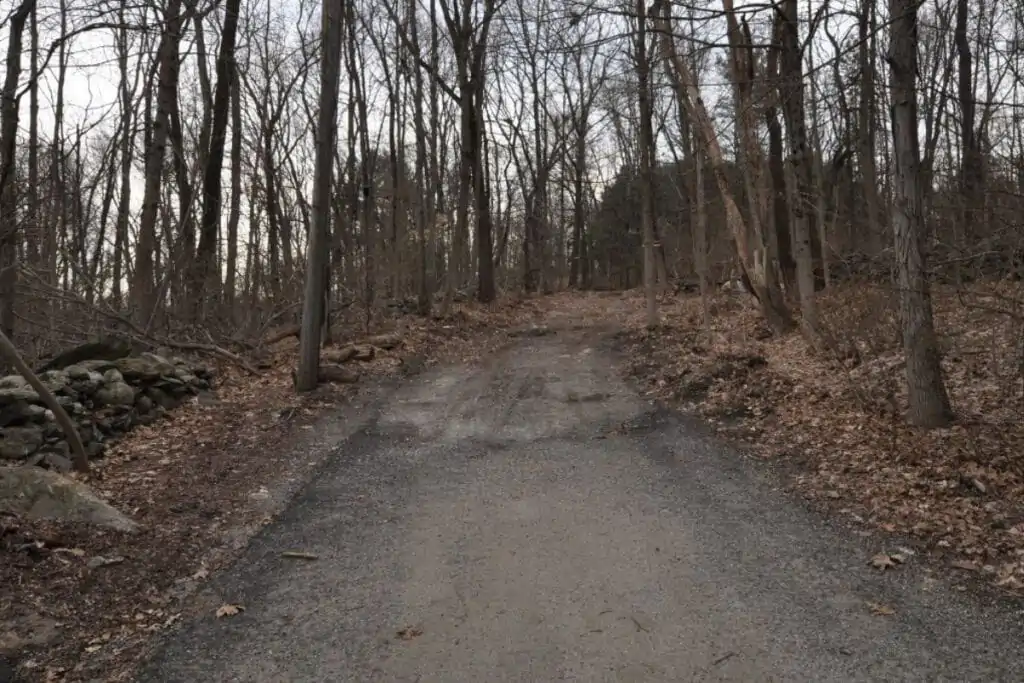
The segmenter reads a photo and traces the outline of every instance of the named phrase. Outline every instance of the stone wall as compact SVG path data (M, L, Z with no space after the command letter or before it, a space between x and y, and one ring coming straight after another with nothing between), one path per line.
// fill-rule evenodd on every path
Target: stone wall
M137 424L148 424L183 402L211 388L212 372L206 367L150 353L113 360L88 360L60 369L43 372L39 376L75 422L90 458L100 455L111 438L128 431ZM14 375L0 378L0 463L29 461L63 470L69 468L69 446L53 415L22 376Z

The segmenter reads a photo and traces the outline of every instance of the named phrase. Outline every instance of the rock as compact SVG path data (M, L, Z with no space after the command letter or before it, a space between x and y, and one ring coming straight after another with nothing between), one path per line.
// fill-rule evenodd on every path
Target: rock
M135 390L125 382L110 382L99 389L96 393L96 400L100 405L111 406L132 406L135 402Z
M144 353L136 356L91 358L54 366L39 373L40 378L55 395L58 402L79 426L86 448L94 455L102 451L104 438L125 432L138 424L147 424L211 387L212 372L203 365L194 365L168 354ZM41 403L40 398L22 376L11 375L0 379L0 460L24 460L35 454L32 464L46 464L45 455L53 444L65 442L63 432L55 423L53 414ZM63 463L56 459L50 466L59 468Z
M55 643L59 638L59 625L57 621L33 612L24 611L20 614L8 615L0 627L0 682L11 681L16 681L17 677L4 678L4 669L2 663L4 659L17 660L27 651L45 648Z
M127 380L142 380L153 381L165 375L173 376L175 369L171 363L162 357L147 353L138 356L119 359L116 363L116 367Z
M101 499L88 487L82 483L53 472L34 467L0 467L0 509L38 519L58 519L89 524L126 532L138 530L139 525Z
M72 470L73 464L69 458L54 452L49 452L44 454L43 461L49 469L65 474ZM61 445L67 445L65 442Z
M45 419L46 409L41 406L23 401L17 401L0 409L0 428L5 428L12 425L22 425L27 422L38 421Z
M103 373L110 369L115 368L114 360L98 359L91 360L83 361L77 364L79 366L93 372Z
M71 380L81 380L88 379L93 371L83 365L77 364L76 365L72 365L65 368L65 372Z
M18 427L8 427L0 431L0 459L13 460L20 460L26 458L37 450L43 443L43 427L39 425L27 425Z
M0 388L0 405L7 405L18 402L24 402L33 403L38 402L40 398L36 391L27 385L19 387Z
M79 393L92 394L106 381L104 375L94 371L86 371L83 375L72 377L68 387ZM116 372L116 370L107 372Z
M64 370L50 370L39 375L39 379L53 392L58 392L69 383L69 376Z
M110 436L115 434L129 431L133 423L133 415L130 406L113 406L94 415L94 420L97 428L102 434Z
M153 410L154 404L153 400L148 396L144 394L139 394L135 400L135 406L137 411L143 414L151 412Z
M25 388L29 387L27 380L23 377L19 375L12 375L0 378L0 389L12 389Z
M170 410L176 408L181 403L178 400L159 388L153 387L145 389L145 395L149 397L154 403L166 410Z
M30 404L25 404L23 410L23 414L28 420L40 422L46 420L46 414L50 411L42 405Z

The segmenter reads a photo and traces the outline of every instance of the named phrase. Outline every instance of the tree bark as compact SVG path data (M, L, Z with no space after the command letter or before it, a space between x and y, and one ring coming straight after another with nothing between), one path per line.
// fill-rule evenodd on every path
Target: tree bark
M161 36L157 56L159 66L156 107L149 144L146 150L144 190L131 291L131 297L136 319L147 328L158 304L154 267L154 252L158 246L156 226L159 213L164 161L171 113L175 101L178 81L178 44L182 29L181 0L169 0L164 13L165 26Z
M908 421L913 425L932 428L949 425L953 417L941 371L939 350L934 328L925 253L923 247L922 193L917 108L917 0L890 0L890 70L891 114L895 168L893 224L895 237L895 248L909 403Z
M321 77L317 133L316 167L314 180L313 217L307 246L306 273L298 367L294 378L297 391L309 391L317 386L319 375L319 353L324 315L324 299L331 207L331 188L334 163L334 151L341 59L342 31L342 10L338 3L331 0L322 0L323 42L321 56Z
M651 96L649 81L650 71L650 62L647 45L647 29L646 0L637 0L636 7L638 27L634 55L637 73L639 100L640 128L639 152L641 181L641 215L643 247L643 278L645 294L646 324L648 328L655 328L659 322L658 308L657 304L654 235L654 176L652 168L652 155L654 148Z
M193 304L196 308L195 320L204 317L208 302L216 297L220 286L219 265L216 261L216 248L222 204L221 180L229 116L231 93L236 73L234 66L234 51L241 0L227 0L225 4L225 17L216 64L216 74L217 82L212 104L212 120L203 178L204 189L199 243L195 270L192 278L193 288Z
M13 337L15 326L15 298L18 275L17 264L17 253L19 239L17 217L17 192L15 180L16 167L15 163L19 114L17 92L21 69L22 38L25 24L35 5L35 0L24 0L11 15L5 77L0 104L0 303L0 332Z

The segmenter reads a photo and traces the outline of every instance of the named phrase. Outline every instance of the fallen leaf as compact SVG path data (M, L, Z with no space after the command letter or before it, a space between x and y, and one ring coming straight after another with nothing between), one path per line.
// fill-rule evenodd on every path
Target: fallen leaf
M217 618L220 618L234 616L245 610L245 607L241 605L229 604L225 604L217 609L216 614Z
M396 632L397 637L402 640L410 640L423 634L423 630L413 627L406 627Z
M980 568L975 562L968 560L962 559L958 559L951 562L952 567L964 570L971 571L976 571Z
M897 567L904 559L898 555L891 555L887 553L879 553L871 558L870 563L872 566L880 570L884 571L889 568Z
M896 614L896 612L893 608L883 604L869 601L867 604L872 615L877 616L891 616Z
M92 569L124 563L125 558L120 556L108 557L96 556L87 561L87 566Z

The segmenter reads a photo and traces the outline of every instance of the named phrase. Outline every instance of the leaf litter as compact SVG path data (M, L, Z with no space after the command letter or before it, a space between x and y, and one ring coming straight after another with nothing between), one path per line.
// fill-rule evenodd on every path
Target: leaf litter
M624 330L619 339L628 356L628 370L649 396L705 418L718 432L757 457L784 460L794 466L793 487L862 527L898 534L948 568L971 572L1011 594L1024 595L1024 438L1020 309L1024 297L1024 283L974 283L968 291L936 286L933 297L945 377L957 419L950 428L927 431L907 426L904 419L907 401L896 292L867 284L843 284L819 294L820 317L838 349L822 355L796 333L775 337L750 300L718 292L710 297L710 327L704 330L698 296L661 297L662 326L654 330L644 329L643 296L636 291L619 298L615 306L593 302L622 321Z

